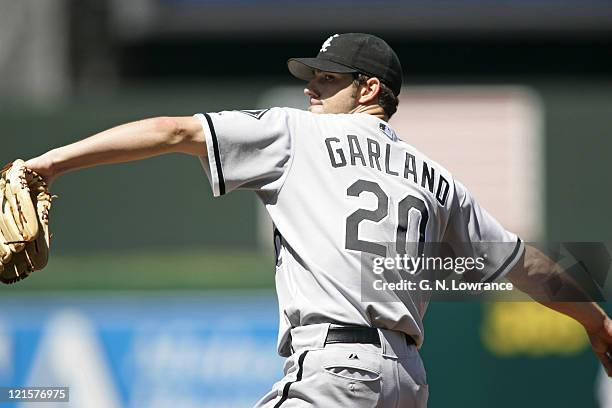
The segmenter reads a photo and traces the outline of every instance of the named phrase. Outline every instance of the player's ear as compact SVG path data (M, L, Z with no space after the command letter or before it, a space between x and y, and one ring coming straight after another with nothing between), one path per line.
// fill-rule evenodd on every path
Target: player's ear
M371 77L362 85L360 87L358 91L358 103L365 105L370 103L376 100L380 92L380 88L381 84L379 79L375 77Z

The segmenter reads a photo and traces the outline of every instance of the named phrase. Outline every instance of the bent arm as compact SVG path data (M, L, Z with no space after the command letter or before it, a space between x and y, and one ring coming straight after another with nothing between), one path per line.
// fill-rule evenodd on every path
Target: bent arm
M612 321L597 303L584 301L580 302L558 301L550 300L552 295L558 299L566 298L571 299L587 299L586 295L581 290L576 282L555 262L536 248L527 245L524 257L507 275L508 280L518 288L543 305L551 309L571 317L584 327L589 337L594 352L606 369L608 376L612 376ZM551 293L550 287L555 287L555 293Z
M194 117L158 117L124 124L107 130L71 144L51 150L40 156L27 161L26 166L42 175L48 182L52 182L56 177L75 170L99 165L125 162L139 160L168 153L179 152L195 155L206 155L206 149L204 132L198 119Z
M537 248L527 245L526 246L523 262L518 262L516 267L508 273L507 278L519 289L540 303L552 309L567 315L578 321L588 330L599 326L606 314L595 302L587 302L588 296L581 290L579 286L564 269ZM561 301L563 299L586 300L577 302Z

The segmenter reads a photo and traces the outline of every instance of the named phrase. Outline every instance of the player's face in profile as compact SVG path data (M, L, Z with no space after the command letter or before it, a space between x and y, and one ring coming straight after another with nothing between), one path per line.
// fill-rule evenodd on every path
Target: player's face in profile
M308 110L313 113L348 113L354 109L357 105L356 98L356 88L353 82L353 74L340 74L315 70L313 79L309 82L304 90L304 95L309 98L310 104Z

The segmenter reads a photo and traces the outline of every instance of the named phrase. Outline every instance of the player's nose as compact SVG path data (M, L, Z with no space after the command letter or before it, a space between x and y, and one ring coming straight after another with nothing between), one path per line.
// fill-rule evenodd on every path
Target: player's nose
M318 94L313 88L311 85L311 83L310 82L304 90L304 95L309 98L318 98L319 95Z

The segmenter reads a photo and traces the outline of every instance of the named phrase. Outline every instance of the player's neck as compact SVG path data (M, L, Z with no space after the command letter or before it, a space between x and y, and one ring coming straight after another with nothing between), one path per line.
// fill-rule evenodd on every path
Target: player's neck
M389 118L388 118L384 110L381 106L376 104L370 105L360 105L353 109L350 113L366 113L374 116L387 122Z

